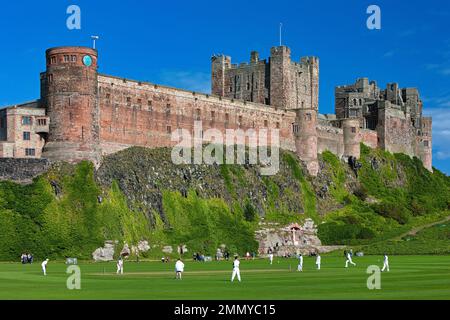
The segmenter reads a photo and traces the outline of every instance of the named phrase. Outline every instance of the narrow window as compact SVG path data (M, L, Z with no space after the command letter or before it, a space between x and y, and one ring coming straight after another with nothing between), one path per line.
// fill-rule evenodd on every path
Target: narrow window
M351 130L352 133L356 133L356 127L352 127Z
M276 122L276 129L280 129L280 123L278 122Z
M31 137L30 132L23 132L23 140L27 141L31 140Z
M227 122L228 124L229 120L229 115L227 112L225 115L225 122Z
M32 118L29 116L23 116L22 119L22 125L31 125L32 123Z
M127 97L126 101L127 99L127 105L130 106L131 104L131 97Z
M26 148L25 151L25 155L28 156L35 156L35 149L31 148Z
M166 129L167 133L170 134L172 132L171 127L172 126L167 126Z
M264 127L268 127L268 121L266 120L264 120Z

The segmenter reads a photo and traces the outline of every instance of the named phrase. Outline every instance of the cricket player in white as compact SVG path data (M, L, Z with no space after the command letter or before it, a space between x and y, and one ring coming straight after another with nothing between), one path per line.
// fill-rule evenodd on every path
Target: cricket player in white
M321 266L321 258L320 254L317 254L316 260L317 270L320 270Z
M239 257L235 257L235 259L233 263L233 270L231 282L233 282L236 276L237 276L239 282L241 282L240 271L239 266L240 268L240 262L238 258Z
M302 272L303 270L303 258L302 254L299 254L298 259L299 257L298 271Z
M273 259L274 257L273 253L270 253L269 255L270 265L274 264L273 263Z
M178 259L175 265L176 279L182 279L182 272L184 272L184 263L180 260L182 259Z
M389 271L389 259L386 253L384 256L384 263L383 267L381 271L384 272L387 268L388 273Z
M46 259L46 260L42 262L41 266L44 274L45 277L46 275L46 267L49 260L50 259Z
M355 265L357 264L352 261L352 257L350 252L347 252L346 258L347 258L345 266L345 268L348 268L348 265L349 263L353 265L353 266L357 266Z
M115 273L120 274L118 273L123 274L123 260L121 256L117 262L117 272Z

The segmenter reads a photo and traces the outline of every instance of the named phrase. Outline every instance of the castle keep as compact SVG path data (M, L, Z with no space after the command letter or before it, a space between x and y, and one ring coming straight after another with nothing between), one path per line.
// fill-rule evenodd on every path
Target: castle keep
M211 95L110 76L98 73L98 51L84 47L62 47L49 49L46 53L46 71L41 74L41 97L35 101L0 109L0 158L43 158L75 162L85 159L99 163L102 156L133 146L139 146L152 148L173 146L176 142L171 141L171 132L181 128L193 131L195 120L201 120L203 129L216 128L223 132L227 129L279 129L281 147L295 152L306 165L310 174L317 175L319 168L317 154L328 150L340 157L359 157L361 142L373 148L379 148L392 152L400 152L420 158L427 169L432 170L432 119L422 116L423 105L416 88L400 88L394 83L383 90L366 78L358 79L355 84L335 88L335 115L318 114L319 88L319 59L315 57L301 58L299 62L292 61L289 47L281 46L272 48L268 60L261 60L257 52L252 52L249 63L232 64L229 56L213 56L211 60L212 90Z

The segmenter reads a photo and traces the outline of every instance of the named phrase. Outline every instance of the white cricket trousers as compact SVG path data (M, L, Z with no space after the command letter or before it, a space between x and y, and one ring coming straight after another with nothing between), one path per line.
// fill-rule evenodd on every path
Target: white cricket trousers
M389 271L389 263L388 262L384 262L384 263L383 267L381 271L385 271L387 268L388 273Z
M353 266L357 266L356 265L351 259L347 259L346 262L345 267L347 268L349 263L353 265Z
M46 267L44 266L42 266L43 274L46 275Z
M123 274L123 266L121 266L117 265L117 274L120 274L118 273Z
M304 265L300 264L298 266L298 271L303 271L303 266Z
M240 272L239 268L234 268L233 270L232 277L231 281L233 282L236 276L237 276L239 282L241 282Z

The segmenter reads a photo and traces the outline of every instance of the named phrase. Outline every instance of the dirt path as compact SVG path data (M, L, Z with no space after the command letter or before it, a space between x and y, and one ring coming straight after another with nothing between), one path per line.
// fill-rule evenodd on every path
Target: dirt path
M436 225L444 223L450 221L450 216L447 216L445 219L432 223L414 228L409 231L402 234L394 238L394 240L400 240L404 237L409 235L411 236L415 236L416 234L424 229L432 227Z

